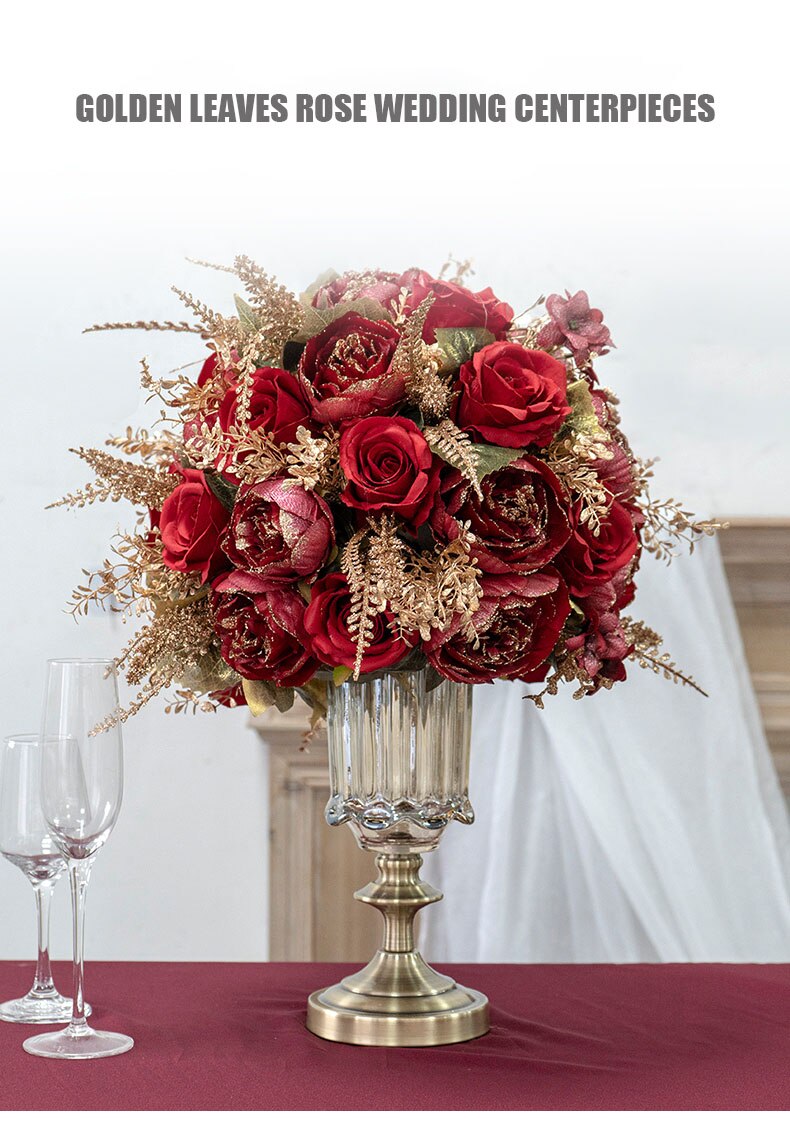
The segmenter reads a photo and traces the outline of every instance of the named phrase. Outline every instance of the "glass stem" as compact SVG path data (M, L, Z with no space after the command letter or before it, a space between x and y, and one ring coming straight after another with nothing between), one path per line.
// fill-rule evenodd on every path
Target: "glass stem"
M84 930L85 900L92 864L92 857L84 860L70 860L69 870L72 898L73 928L73 1006L71 1023L69 1029L81 1031L88 1029L84 1011Z
M55 989L51 971L49 951L50 917L51 898L53 887L51 881L38 882L33 885L36 901L38 945L36 973L33 986L30 993L34 996L48 997L54 993Z

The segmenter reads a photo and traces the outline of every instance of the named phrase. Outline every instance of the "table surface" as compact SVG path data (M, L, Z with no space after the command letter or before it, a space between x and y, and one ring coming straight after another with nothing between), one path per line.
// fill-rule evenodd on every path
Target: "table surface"
M673 964L669 965L447 965L455 979L489 994L492 1026L489 1035L467 1043L418 1050L358 1047L329 1043L310 1034L304 1026L306 994L343 977L354 965L307 963L88 963L85 984L96 1027L126 1031L135 1038L135 1049L119 1057L87 1062L51 1061L27 1055L20 1044L36 1029L0 1022L0 1105L1 1109L220 1110L402 1110L787 1109L790 1105L790 965ZM0 1000L23 994L31 978L31 964L0 963ZM56 964L56 978L67 989L68 968Z

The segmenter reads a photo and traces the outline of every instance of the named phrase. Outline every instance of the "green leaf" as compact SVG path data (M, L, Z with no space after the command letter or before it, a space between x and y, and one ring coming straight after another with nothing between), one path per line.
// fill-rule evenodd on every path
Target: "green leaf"
M454 371L473 356L481 348L495 341L495 336L485 328L479 327L466 327L462 328L436 328L435 333L436 342L445 359L445 371Z
M487 475L504 467L523 455L524 451L520 449L501 447L490 444L474 444L470 445L475 457L475 464L478 477L480 481Z
M241 325L248 331L257 332L260 326L260 318L250 304L237 294L234 294L234 298L235 304Z
M341 686L353 673L353 669L343 665L339 665L333 669L332 676L332 681L335 687Z
M238 487L223 477L215 471L210 469L203 470L207 485L216 498L228 512L232 512L234 505Z
M429 666L426 672L425 684L427 693L439 687L445 681L445 677L442 676L431 667Z
M303 324L292 338L294 341L302 343L319 334L327 327L342 316L352 312L372 321L392 323L392 317L380 302L368 297L362 297L351 301L345 301L328 309L305 308Z
M252 715L256 717L265 712L269 707L274 706L281 712L285 712L293 706L294 700L294 688L281 688L272 682L251 680L244 678L242 684L246 700Z
M564 427L578 434L583 434L594 437L599 437L605 434L600 425L596 415L589 386L585 379L581 378L568 384L567 389L567 399L571 409L571 415L565 420Z

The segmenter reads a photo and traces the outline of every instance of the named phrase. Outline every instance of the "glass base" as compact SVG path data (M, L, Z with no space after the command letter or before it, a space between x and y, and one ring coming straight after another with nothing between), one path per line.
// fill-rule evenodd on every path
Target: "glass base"
M72 999L60 995L56 990L47 995L30 993L21 998L0 1004L0 1020L17 1023L42 1024L68 1023L72 1016ZM91 1013L91 1008L86 1003L84 1016L88 1017Z
M23 1041L23 1047L26 1052L40 1057L68 1059L90 1059L106 1057L122 1054L133 1047L134 1041L131 1037L118 1033L94 1030L87 1026L75 1028L70 1026L64 1030L37 1035Z

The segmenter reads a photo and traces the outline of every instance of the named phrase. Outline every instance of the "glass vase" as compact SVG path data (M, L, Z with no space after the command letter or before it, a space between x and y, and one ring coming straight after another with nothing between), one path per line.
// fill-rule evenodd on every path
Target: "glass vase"
M475 819L467 793L473 688L445 681L431 688L432 671L390 671L328 688L327 724L331 794L325 814L330 825L350 824L360 847L375 852L379 877L355 893L355 898L378 908L384 919L383 945L364 969L332 987L313 993L308 1002L307 1028L326 1039L367 1045L420 1046L460 1042L488 1031L488 1002L483 994L462 987L429 966L414 947L414 918L420 909L443 898L441 892L421 880L422 854L435 848L446 826L455 820L469 825Z

